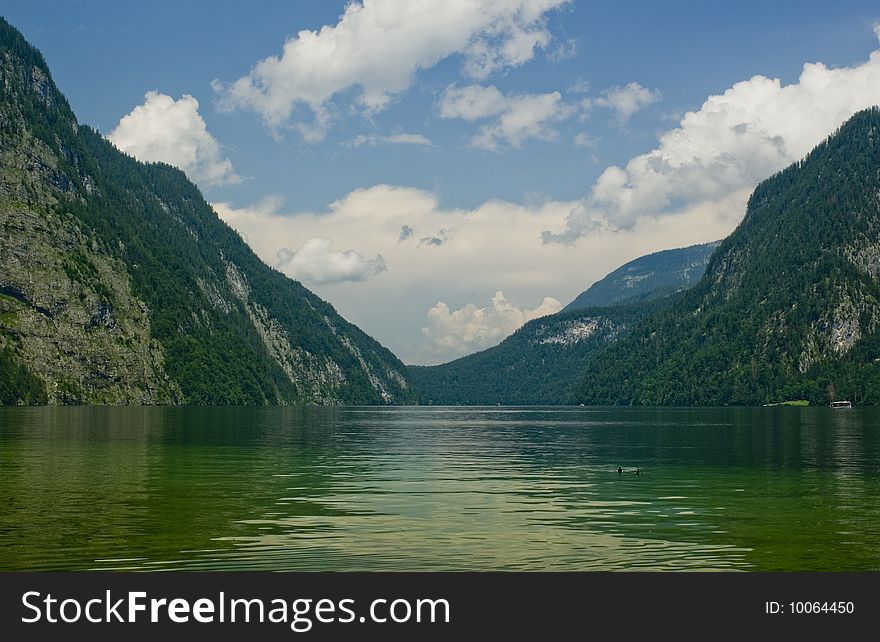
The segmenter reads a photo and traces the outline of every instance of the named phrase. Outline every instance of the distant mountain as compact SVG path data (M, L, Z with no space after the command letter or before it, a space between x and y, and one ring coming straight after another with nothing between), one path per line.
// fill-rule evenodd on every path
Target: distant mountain
M716 241L684 248L665 250L637 258L614 270L575 298L563 311L568 311L592 307L613 305L618 303L657 299L687 289L699 281L705 270L712 252L718 247L721 241Z
M439 366L410 366L409 371L421 403L439 405L533 405L566 403L573 397L575 385L579 379L589 358L605 349L626 333L661 303L657 302L561 312L531 321L496 346Z
M880 404L880 109L875 107L858 113L805 158L760 184L751 196L744 221L713 253L703 279L665 309L646 318L628 335L590 361L573 400L584 403L717 405L772 403L803 398L817 404L843 398L859 403Z
M533 320L496 346L445 364L434 366L410 366L409 371L420 402L443 405L532 405L569 403L574 396L576 385L589 361L629 332L644 318L671 302L677 294L699 280L713 251L720 241L685 248L662 251L635 259L615 270L580 295L560 313Z
M363 404L404 403L414 400L405 366L390 352L335 312L334 308L301 285L263 264L233 230L221 221L182 172L165 164L143 164L121 153L93 129L80 125L52 80L44 59L14 28L0 18L0 403L227 404Z
M635 327L642 319L670 302L674 296L699 280L712 253L720 241L680 249L666 250L635 259L615 270L580 295L560 313L533 320L496 346L445 364L434 366L411 366L409 370L421 403L445 405L531 405L568 403L574 397L576 385L589 361Z

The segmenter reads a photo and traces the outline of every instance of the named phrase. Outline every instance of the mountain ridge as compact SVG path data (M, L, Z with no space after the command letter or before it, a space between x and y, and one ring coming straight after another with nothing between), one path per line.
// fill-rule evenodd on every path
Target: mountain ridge
M842 397L863 404L880 404L880 161L880 108L874 107L858 112L807 156L759 184L751 196L743 222L714 252L702 280L666 309L644 320L631 335L591 361L572 400L583 403L662 405L758 405L802 398L821 405Z
M686 247L662 250L638 257L622 265L594 283L565 307L562 311L568 311L590 307L601 307L623 303L632 303L664 297L689 288L701 278L711 255L720 243L720 240Z
M530 321L496 346L436 366L408 366L421 403L438 404L493 405L497 404L532 405L568 403L574 397L576 385L588 361L623 336L649 314L669 304L701 276L713 251L720 241L661 251L639 257L619 267L595 283L560 312ZM633 287L627 277L636 277L637 285Z

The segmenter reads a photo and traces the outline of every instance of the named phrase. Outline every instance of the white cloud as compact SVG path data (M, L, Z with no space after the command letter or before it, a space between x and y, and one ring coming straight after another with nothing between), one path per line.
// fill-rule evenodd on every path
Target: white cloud
M230 109L246 109L256 111L274 133L291 123L309 140L321 140L331 120L329 103L334 96L355 88L354 100L357 107L367 113L379 112L414 82L416 74L455 54L462 56L465 74L481 80L496 70L520 65L532 59L536 49L546 47L552 38L544 23L547 12L568 4L569 0L363 0L350 2L335 25L325 25L319 31L303 30L285 42L281 55L268 57L256 64L249 74L226 86L216 81L214 86L220 97L220 105ZM303 109L311 113L311 120L304 119Z
M556 63L576 57L578 52L578 41L573 38L569 38L558 44L553 50L548 52L548 59L552 62Z
M493 86L472 85L461 87L452 84L446 88L440 102L440 116L447 119L456 118L473 121L491 118L493 122L481 126L470 142L472 146L497 152L504 146L519 148L526 139L554 140L558 135L554 125L574 114L574 108L564 102L560 93L505 95Z
M585 106L594 105L610 109L614 114L618 124L623 125L638 111L660 100L661 96L660 91L648 89L635 82L631 82L624 86L617 86L606 89L601 92L598 98L585 102Z
M573 138L573 142L575 146L585 148L595 148L598 144L598 139L592 136L585 132L580 132Z
M433 146L432 141L426 137L420 134L404 133L398 133L389 135L359 135L343 144L350 147L359 147L365 145L375 146L385 144L392 144L413 145L429 147Z
M582 78L578 78L568 87L567 91L568 93L577 94L585 94L589 92L590 88L589 82Z
M471 121L499 115L508 108L508 99L494 86L485 87L478 85L459 87L453 84L447 87L441 99L440 108L440 116L447 119L458 118Z
M240 178L236 173L230 160L224 158L218 141L207 131L206 124L198 111L199 103L194 97L186 94L176 101L171 96L151 91L145 94L145 101L122 118L108 137L119 149L144 162L165 162L184 170L192 180L203 186L213 186L239 182Z
M384 343L408 363L435 363L456 357L461 353L428 342L421 329L425 324L425 311L444 300L455 311L469 302L489 301L499 289L520 306L533 307L549 296L566 303L599 278L626 261L654 251L722 238L731 231L742 215L747 193L672 217L642 221L631 231L614 231L603 225L576 248L564 245L540 243L541 230L561 228L577 201L534 201L522 205L493 199L471 209L442 207L436 194L415 188L380 184L351 192L318 212L285 213L275 197L243 209L220 203L214 206L221 218L244 235L260 257L270 265L278 265L278 251L284 248L299 248L314 236L333 239L337 248L354 248L365 257L383 256L386 267L380 278L308 284L345 316ZM288 275L298 278L290 264L279 268ZM421 240L435 238L443 242L439 245Z
M563 306L559 301L551 297L545 297L540 305L533 309L522 309L507 300L502 291L497 291L493 297L490 306L479 308L471 302L460 309L451 311L448 305L441 301L429 309L427 313L428 325L422 328L422 332L431 344L445 355L461 355L495 345L515 331L528 321L560 311Z
M361 281L387 270L382 254L378 254L373 258L367 258L356 250L333 251L333 240L320 236L313 236L305 241L299 249L293 252L286 248L282 248L277 251L278 262L275 266L302 281L320 284L335 283L345 281Z
M880 103L880 51L873 51L867 62L855 66L832 69L821 63L805 64L798 82L784 86L780 80L759 76L735 84L722 94L709 97L698 110L686 113L678 127L663 134L654 150L631 159L625 167L611 166L602 173L583 202L573 209L562 233L544 232L544 242L573 243L596 229L595 221L603 221L612 227L630 229L642 218L661 216L704 203L723 200L736 193L753 188L758 182L802 157L858 110Z

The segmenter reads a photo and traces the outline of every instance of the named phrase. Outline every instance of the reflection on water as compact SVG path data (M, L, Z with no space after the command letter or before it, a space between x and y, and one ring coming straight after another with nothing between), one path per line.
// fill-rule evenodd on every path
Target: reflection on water
M880 412L868 409L838 410L802 408L730 409L459 408L213 409L177 408L0 408L0 569L495 570L880 570Z

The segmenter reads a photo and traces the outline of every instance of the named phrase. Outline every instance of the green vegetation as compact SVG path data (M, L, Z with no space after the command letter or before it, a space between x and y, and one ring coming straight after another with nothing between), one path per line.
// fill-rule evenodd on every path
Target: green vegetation
M668 307L643 321L630 335L595 357L588 367L573 400L593 404L699 405L764 404L799 398L821 406L841 397L859 404L880 404L880 287L877 249L880 237L880 110L873 108L859 113L804 159L758 185L750 200L745 218L735 232L723 242L712 257L703 280Z
M16 356L12 348L6 345L0 345L0 405L19 404L41 404L46 402L46 393L42 382L25 367Z

